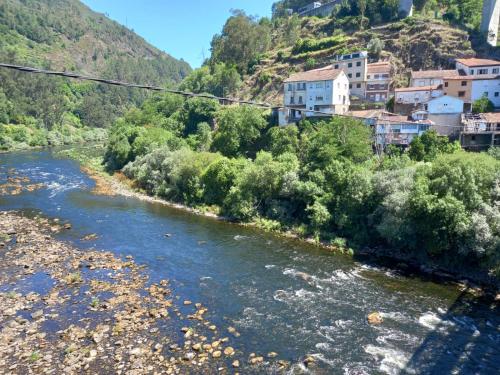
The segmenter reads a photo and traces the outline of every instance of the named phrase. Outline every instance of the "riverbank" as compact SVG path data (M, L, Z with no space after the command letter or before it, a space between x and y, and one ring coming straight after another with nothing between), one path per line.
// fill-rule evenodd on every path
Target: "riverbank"
M325 250L353 257L365 263L372 263L377 266L384 267L396 271L405 276L421 276L437 282L457 284L460 288L476 295L488 294L494 296L499 292L500 286L498 280L483 273L462 269L458 273L456 269L427 261L423 262L410 255L403 252L396 252L392 249L382 248L363 248L354 250L339 246L310 237L304 237L290 231L270 230L274 233L283 237L315 245ZM79 159L82 164L82 170L96 182L94 193L108 195L119 195L151 203L160 204L197 215L241 226L254 227L268 231L268 229L254 222L248 223L235 222L213 212L205 211L178 203L170 202L164 199L151 196L139 189L133 181L120 172L115 172L112 176L104 171L101 164L94 161L85 160Z
M0 372L16 374L35 373L101 373L106 372L139 374L180 373L214 373L236 371L241 366L249 366L255 370L264 365L283 370L288 363L275 359L264 360L264 357L253 353L247 356L232 347L231 341L239 335L233 327L218 327L203 317L209 309L191 301L178 302L170 290L168 279L153 283L149 282L147 270L135 263L131 256L120 258L109 252L91 250L82 251L53 237L58 232L71 230L71 224L39 217L29 218L18 212L0 212L0 325L4 327L0 334ZM270 353L269 357L275 357L275 353Z

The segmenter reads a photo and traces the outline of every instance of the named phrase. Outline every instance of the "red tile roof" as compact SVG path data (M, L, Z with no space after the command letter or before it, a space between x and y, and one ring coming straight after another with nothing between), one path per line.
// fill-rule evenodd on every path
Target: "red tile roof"
M471 67L492 66L495 66L500 65L500 61L490 59L472 58L467 58L463 59L456 59L456 62Z
M322 69L320 70L314 70L298 73L292 75L287 79L283 82L313 81L320 81L333 80L337 78L342 72L341 70L327 69Z
M457 70L427 70L425 71L412 71L411 75L413 80L414 79L425 79L440 78L458 76L459 74Z

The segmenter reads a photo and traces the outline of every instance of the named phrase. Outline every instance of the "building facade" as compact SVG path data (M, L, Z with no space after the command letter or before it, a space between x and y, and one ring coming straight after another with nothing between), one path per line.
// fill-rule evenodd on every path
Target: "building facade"
M464 103L469 104L472 102L472 82L474 78L473 76L463 76L455 75L457 76L445 77L443 87L444 95L456 97L464 101ZM470 106L465 108L466 110L470 109Z
M376 63L368 64L367 69L367 74L366 87L365 98L370 101L377 102L384 102L388 100L390 95L391 77L391 66L389 62L380 62Z
M472 103L477 100L485 96L491 101L496 108L500 108L500 75L491 75L487 76L483 76L479 77L471 81L471 99Z
M500 113L491 113L475 114L470 113L462 115L462 127L460 135L460 142L463 148L470 150L477 151L485 150L492 146L496 147L500 146Z
M368 55L367 51L362 51L354 53L336 56L330 68L344 71L349 80L349 84L350 94L362 98L364 98L366 91L366 87L368 64Z
M407 147L415 137L420 135L429 130L431 126L430 120L414 121L405 116L399 115L382 110L365 110L363 111L353 111L348 113L364 121L365 124L372 127L375 137L376 146L383 149L389 145L393 145Z
M284 106L287 108L280 112L279 117L279 125L285 125L289 123L295 122L305 117L327 116L331 114L344 114L348 111L350 103L349 98L349 81L345 73L340 70L327 69L323 70L314 70L295 74L284 81Z
M297 13L298 13L299 17L313 16L320 17L327 17L331 15L336 5L341 4L342 0L336 0L332 1L327 1L326 3L318 2L314 2L309 4L304 7L298 9Z
M404 104L417 105L425 103L432 99L443 95L443 90L441 85L435 85L433 86L411 87L403 88L399 88L395 89L395 104Z
M473 58L468 58L466 59L456 59L456 68L460 75L480 76L491 75L500 75L500 61L493 60L489 59Z
M429 86L440 85L444 83L446 77L453 77L458 76L457 70L429 70L425 71L412 71L411 76L410 86L415 87Z

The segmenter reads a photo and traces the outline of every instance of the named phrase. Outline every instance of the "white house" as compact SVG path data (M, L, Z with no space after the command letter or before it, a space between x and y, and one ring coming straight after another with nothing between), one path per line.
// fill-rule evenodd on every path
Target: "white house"
M294 74L284 81L284 103L285 109L280 111L279 116L279 123L282 125L297 121L304 117L320 116L332 114L345 114L349 108L349 81L345 73L341 70L326 69L324 70L315 70Z
M457 70L427 70L425 71L412 71L411 76L410 86L416 87L440 85L444 83L444 77L453 77L459 75Z
M500 75L500 61L490 59L472 58L467 58L463 59L456 59L456 69L462 74L466 75L477 76L493 74Z
M487 75L475 78L472 82L471 95L471 99L472 103L477 100L484 96L485 96L493 103L495 107L500 107L500 75Z
M395 89L395 104L420 104L425 103L434 98L442 96L443 94L442 85L434 85L432 86L410 87L403 88L399 88Z
M461 115L464 109L464 101L456 97L446 95L432 99L423 105L423 109L412 112L412 118L415 120L429 120L434 124L433 127L440 135L448 135L458 134L461 122Z

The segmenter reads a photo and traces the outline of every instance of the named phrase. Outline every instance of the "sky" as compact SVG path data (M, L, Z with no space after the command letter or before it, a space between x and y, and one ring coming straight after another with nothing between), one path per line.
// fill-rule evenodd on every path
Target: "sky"
M194 68L200 67L204 59L210 56L210 43L214 34L220 33L226 20L230 15L231 9L243 9L248 15L271 16L271 7L274 0L135 0L81 0L94 11L105 14L112 19L132 29L151 44L178 59L182 58Z

